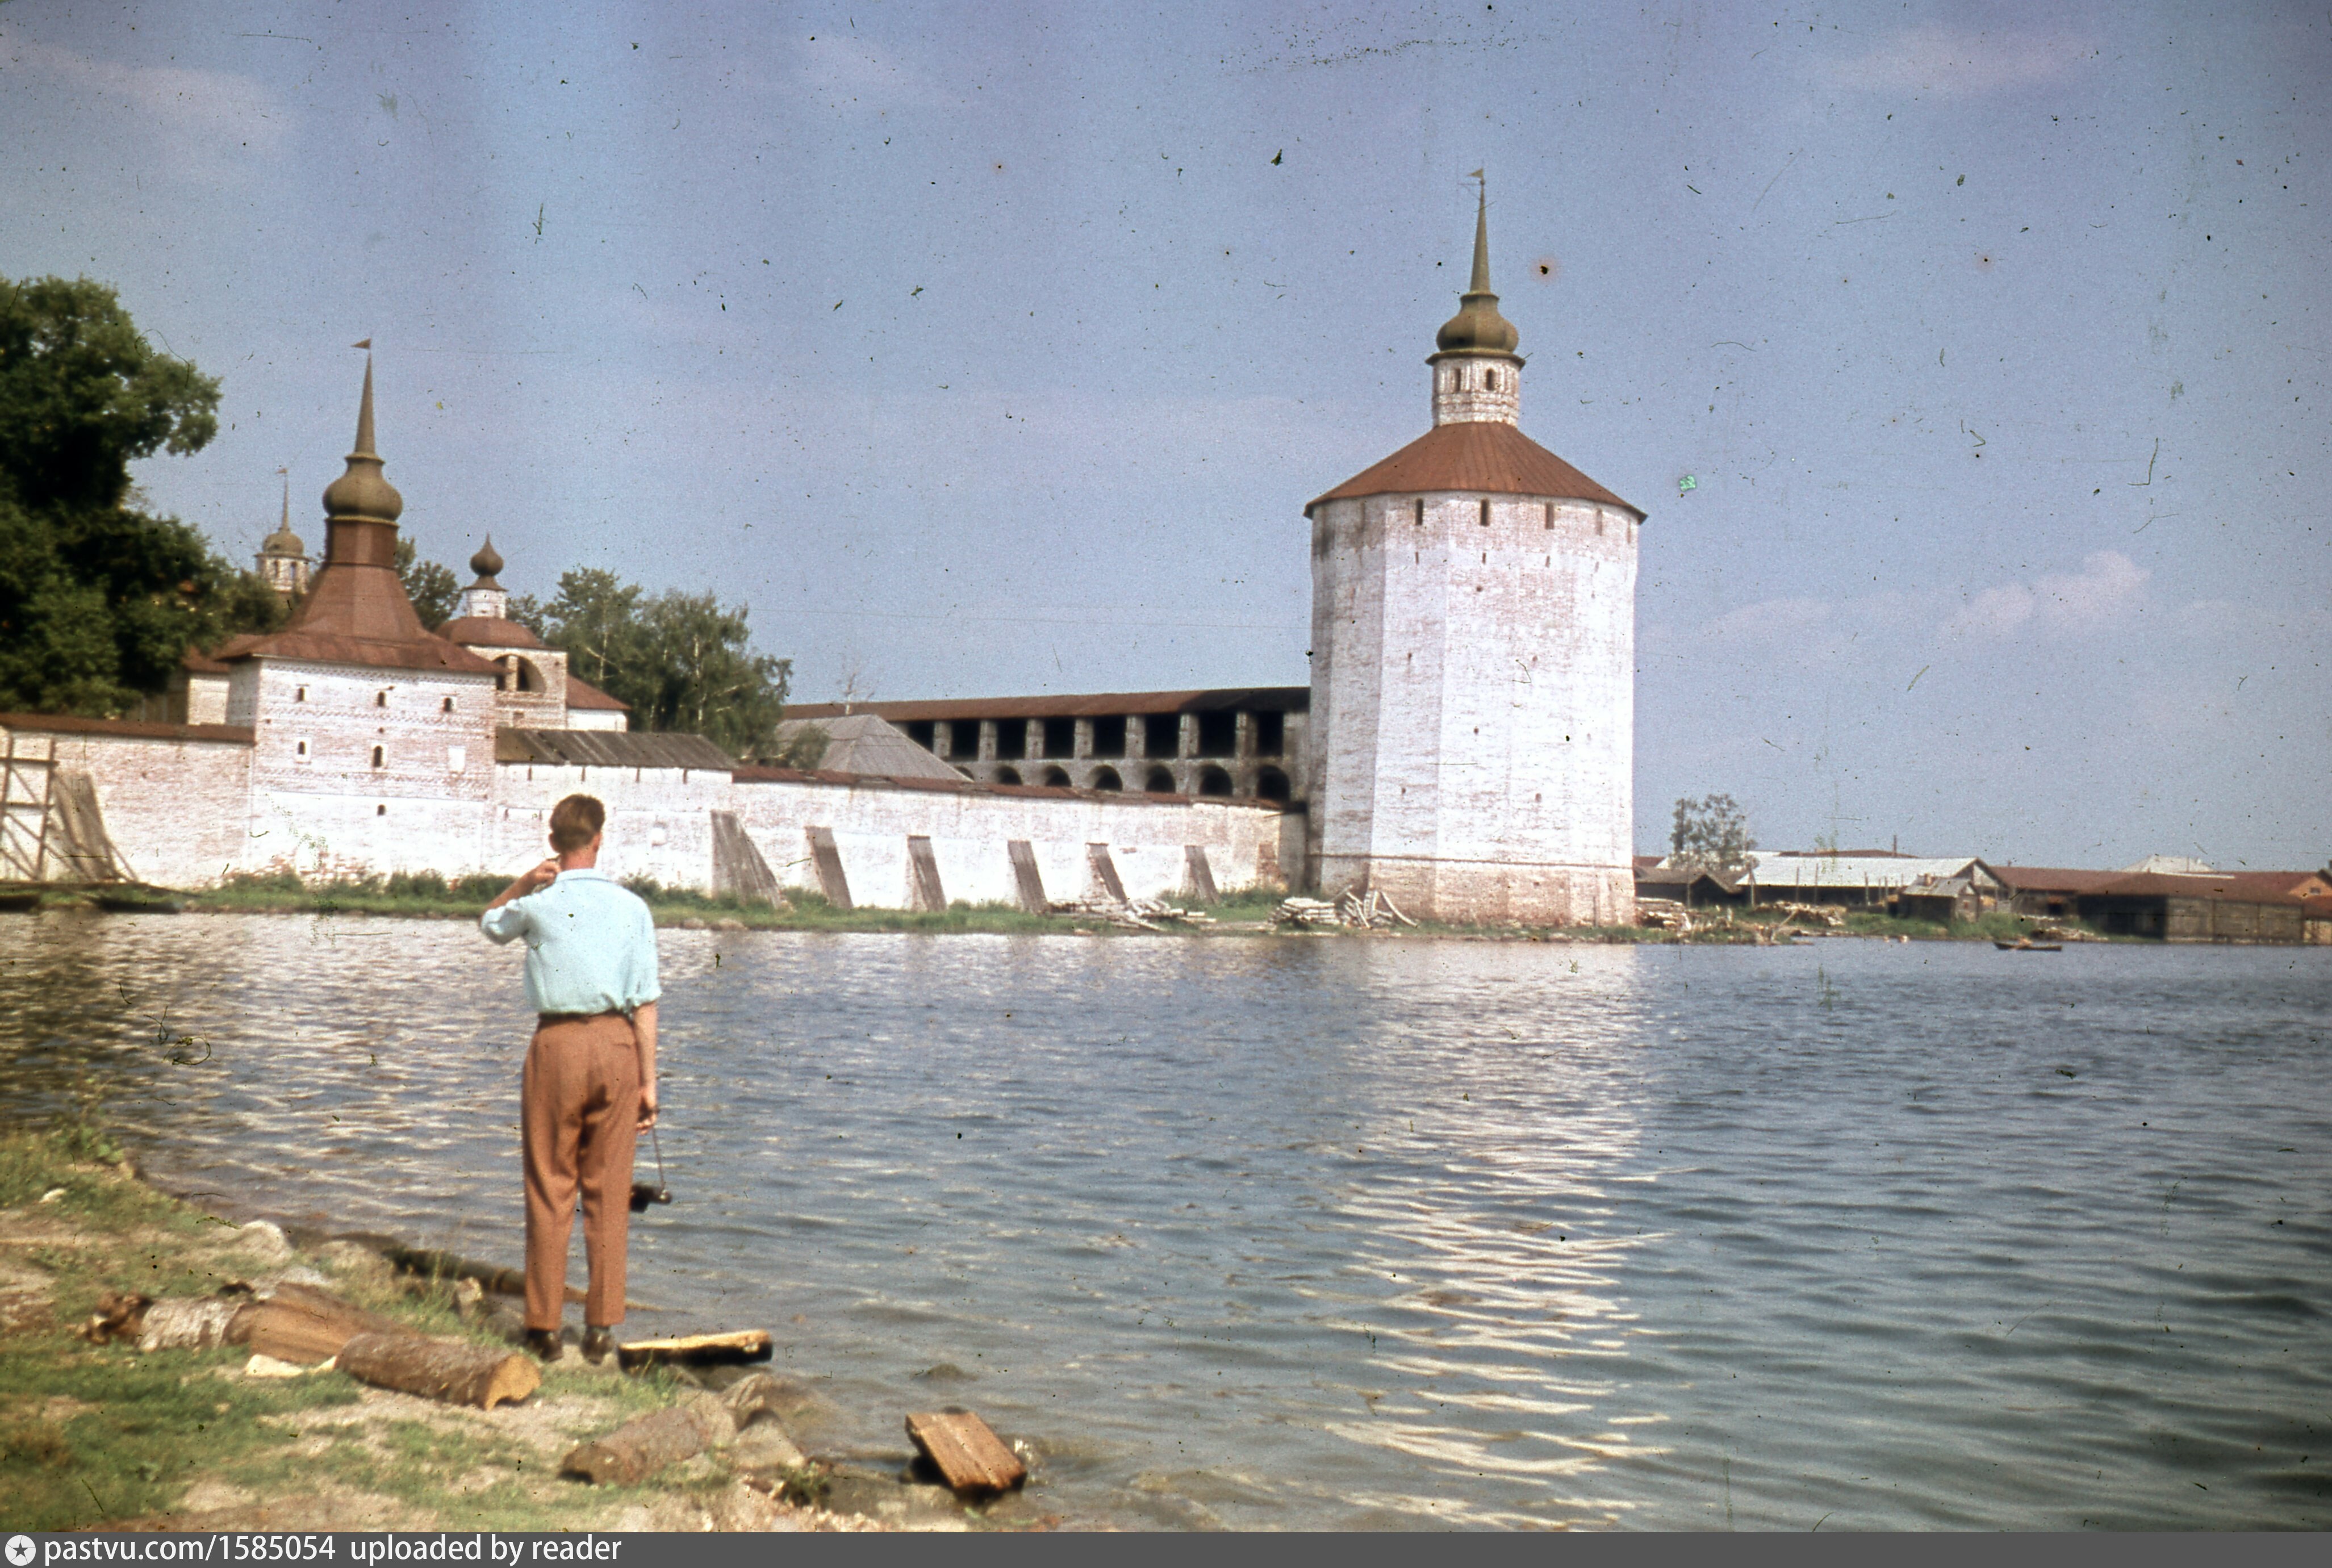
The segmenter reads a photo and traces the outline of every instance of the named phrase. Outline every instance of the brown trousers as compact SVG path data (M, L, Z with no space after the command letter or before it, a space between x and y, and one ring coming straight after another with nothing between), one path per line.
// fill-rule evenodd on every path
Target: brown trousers
M628 1018L605 1015L583 1019L540 1023L532 1038L522 1074L521 1122L526 1223L526 1325L556 1330L563 1317L569 1238L578 1190L582 1202L588 1276L587 1324L610 1327L624 1321L629 1206L640 1087L635 1031Z

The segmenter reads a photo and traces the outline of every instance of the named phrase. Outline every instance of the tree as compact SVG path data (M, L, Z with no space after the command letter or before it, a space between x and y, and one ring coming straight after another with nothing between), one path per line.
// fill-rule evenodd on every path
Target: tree
M147 343L112 290L88 279L0 280L0 708L115 717L165 684L186 647L243 630L265 630L282 617L280 607L253 576L220 559L198 531L176 519L149 515L130 481L129 464L162 451L182 455L200 450L216 433L217 381Z
M414 541L400 534L395 547L395 563L400 580L424 626L434 629L450 619L458 603L461 590L454 570L438 562L419 560Z
M637 728L702 734L733 754L754 758L771 748L789 683L790 661L751 652L746 607L721 606L713 595L671 590L654 596L601 569L578 569L561 574L557 596L546 606L521 596L511 603L511 615L569 657L569 671L629 704Z
M1696 801L1686 797L1676 801L1668 864L1678 868L1728 875L1746 869L1750 864L1746 854L1757 846L1748 836L1745 816L1728 794L1710 794Z

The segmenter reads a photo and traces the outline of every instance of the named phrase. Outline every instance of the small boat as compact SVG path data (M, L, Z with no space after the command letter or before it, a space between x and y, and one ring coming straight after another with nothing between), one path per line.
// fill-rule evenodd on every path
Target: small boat
M38 891L25 890L0 890L0 913L24 913L35 911L40 907L41 894Z
M2039 951L2054 952L2062 951L2062 944L2059 942L2036 942L2026 937L2012 941L1995 940L1994 945L1997 950L2007 951Z

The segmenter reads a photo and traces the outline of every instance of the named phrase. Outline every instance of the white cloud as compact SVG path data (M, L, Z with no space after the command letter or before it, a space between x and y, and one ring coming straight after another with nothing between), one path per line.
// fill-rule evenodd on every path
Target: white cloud
M2090 41L2065 33L1964 30L1926 25L1901 31L1856 59L1826 62L1821 72L1837 85L1869 91L1930 93L1939 97L1959 97L2047 81L2062 75L2078 62L2096 55L2096 46Z
M1955 636L2003 636L2025 629L2059 634L2093 629L2144 610L2145 587L2151 574L2119 551L2098 551L2086 557L2079 572L2043 575L2031 583L2012 582L1984 588L1973 595L1964 607L1945 622L1945 631Z
M228 171L234 155L245 149L268 155L280 148L292 132L288 112L256 80L234 73L172 65L135 65L88 56L28 38L19 29L0 28L0 91L14 93L46 91L80 98L85 107L128 108L135 120L155 134L162 156L183 172L211 177Z

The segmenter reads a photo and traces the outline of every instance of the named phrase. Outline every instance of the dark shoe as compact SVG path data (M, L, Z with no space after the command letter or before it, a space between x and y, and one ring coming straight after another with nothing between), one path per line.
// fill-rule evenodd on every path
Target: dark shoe
M556 1362L563 1357L564 1346L559 1331L532 1328L524 1330L523 1343L526 1350L546 1362Z
M581 1353L586 1361L595 1365L602 1363L617 1347L612 1329L588 1325L581 1343Z

